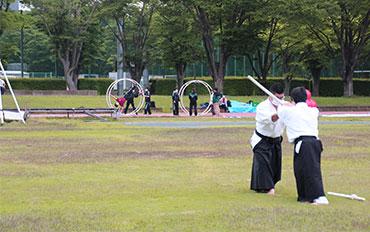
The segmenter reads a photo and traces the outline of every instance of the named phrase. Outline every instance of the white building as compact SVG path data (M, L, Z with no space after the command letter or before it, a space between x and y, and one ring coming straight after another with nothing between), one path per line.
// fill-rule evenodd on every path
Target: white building
M26 4L23 4L22 1L18 0L14 1L16 2L10 4L9 6L9 10L14 11L21 11L25 12L27 11L31 11L32 5L31 7Z

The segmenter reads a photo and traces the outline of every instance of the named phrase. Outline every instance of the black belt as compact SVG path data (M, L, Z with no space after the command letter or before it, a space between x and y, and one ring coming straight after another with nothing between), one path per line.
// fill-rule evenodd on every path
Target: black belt
M263 135L256 130L255 129L255 133L260 137L263 139L267 140L268 142L273 143L281 142L282 140L282 136L274 138Z
M306 139L317 139L317 137L315 136L301 136L299 137L294 140L294 144L296 144L300 141Z

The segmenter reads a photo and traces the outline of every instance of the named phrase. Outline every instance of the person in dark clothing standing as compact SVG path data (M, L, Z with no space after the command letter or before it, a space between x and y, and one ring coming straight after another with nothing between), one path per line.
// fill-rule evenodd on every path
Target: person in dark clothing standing
M190 104L189 107L189 115L192 116L193 108L194 110L194 115L197 116L197 102L198 98L197 93L195 88L193 86L193 88L190 94L189 95Z
M126 100L126 107L124 111L124 114L126 114L130 105L131 105L134 112L136 109L134 103L134 98L136 94L136 87L134 86L132 87L131 87L128 91L124 96L124 97Z
M250 188L255 191L261 193L266 193L270 195L275 195L275 186L281 178L281 168L282 152L281 148L282 136L284 129L284 125L277 115L278 104L273 98L269 97L267 99L259 104L256 109L256 128L250 140L253 151L253 159L251 179L251 184ZM270 88L271 92L278 98L282 100L284 97L284 90L281 84L275 83Z
M179 95L178 90L179 89L175 88L172 94L173 111L173 115L179 115Z
M286 125L288 141L294 144L294 172L298 196L297 200L300 202L307 202L319 205L327 205L329 202L325 195L322 178L321 169L321 154L323 150L323 146L321 141L318 137L318 122L319 112L317 108L309 107L306 102L307 98L305 87L296 87L291 92L291 97L293 101L292 105L286 104L278 107L278 118Z
M145 102L144 114L148 114L151 115L151 108L150 110L151 98L150 91L146 88L144 92Z

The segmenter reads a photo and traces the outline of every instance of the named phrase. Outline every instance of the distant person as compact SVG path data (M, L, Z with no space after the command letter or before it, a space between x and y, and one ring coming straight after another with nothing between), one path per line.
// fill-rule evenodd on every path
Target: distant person
M212 105L212 114L216 116L219 116L220 112L220 101L222 97L222 95L223 94L219 93L218 88L214 88L213 90Z
M128 109L130 105L132 106L132 110L135 111L136 109L135 105L134 104L134 100L135 96L139 96L138 95L136 92L137 91L135 86L132 86L124 96L124 97L126 100L126 108L124 110L124 114L127 114Z
M278 117L286 126L286 131L289 143L294 143L294 172L298 196L297 200L300 202L309 202L317 205L321 204L326 205L330 203L325 196L321 171L321 154L323 150L323 146L321 141L318 137L318 122L319 112L317 108L309 107L306 102L307 98L305 87L296 87L291 92L292 104L279 106L278 111Z
M179 95L178 90L179 89L175 88L172 93L172 100L173 108L172 106L173 110L173 115L179 115Z
M118 110L122 113L123 111L124 105L126 101L127 100L123 97L118 97L112 96L112 98L116 101L114 105L117 109Z
M224 112L228 113L229 111L228 107L231 106L231 102L229 101L225 95L222 95L222 96L219 102L220 109L224 110Z
M316 108L318 107L316 101L311 98L311 93L307 88L306 91L307 98L306 102L309 107L316 107Z
M4 109L3 108L2 101L2 95L4 95L5 91L5 83L1 78L0 80L0 110Z
M150 91L146 88L144 91L145 105L144 110L144 114L148 114L151 115L151 108L150 110L151 102L151 96Z
M189 94L189 98L190 102L189 107L189 114L191 117L194 109L194 115L197 116L197 103L198 97L195 87L193 87L191 92Z

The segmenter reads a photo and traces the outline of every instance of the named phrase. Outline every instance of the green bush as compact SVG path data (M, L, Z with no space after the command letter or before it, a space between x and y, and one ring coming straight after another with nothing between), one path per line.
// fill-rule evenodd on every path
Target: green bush
M343 83L340 79L326 78L322 78L320 79L319 94L321 96L343 96Z
M264 93L256 86L247 79L243 77L229 77L224 80L224 93L231 96L261 95ZM155 79L151 81L151 90L152 94L161 95L170 95L173 89L176 85L176 79ZM292 86L297 86L308 85L308 81L302 79L302 80L292 80ZM202 95L207 93L205 87L198 85L194 85L197 89L198 94ZM212 88L214 87L212 79L210 78L203 77L196 80L202 80L208 83ZM268 79L266 84L267 88L273 83L277 81L282 81L282 79L278 79L274 78L275 79ZM193 86L189 86L186 90L186 95L190 92ZM194 79L186 78L183 83Z
M10 80L13 88L19 90L66 90L66 84L65 80L57 78L14 78ZM235 96L263 95L265 94L256 86L244 77L226 77L224 81L224 92L226 95ZM105 95L108 86L114 81L108 78L87 78L78 80L78 90L97 90L99 95ZM343 96L343 83L341 79L337 78L321 78L320 83L320 96ZM176 85L176 79L154 79L150 80L151 84L151 93L157 95L170 95ZM354 94L358 96L370 96L370 79L354 79L353 83L354 89ZM294 78L291 83L291 89L298 86L304 86L312 90L312 82L306 79L300 78ZM267 88L273 83L277 81L283 82L283 78L268 78L265 84ZM195 85L197 89L198 94L207 94L206 90L203 86ZM213 80L205 77L197 79L206 81L213 88ZM193 86L189 86L186 90L186 95L190 92ZM186 78L183 82L194 80L191 78Z
M243 77L226 77L224 81L224 91L223 91L226 95L235 96L264 95L264 93L256 86L247 79ZM320 88L319 92L320 96L343 96L343 83L341 79L337 78L321 78L320 83ZM173 89L176 85L176 79L157 79L151 80L152 86L152 94L161 95L170 95ZM353 79L354 89L354 94L360 96L370 96L370 80L358 79ZM312 82L307 79L299 78L294 78L291 82L290 90L295 87L302 86L312 90ZM264 86L268 89L271 84L278 81L283 83L283 78L268 78ZM202 80L207 82L213 88L213 82L211 78L198 78L198 80ZM200 94L205 94L206 92L205 88L196 85L197 91ZM186 90L187 94L191 89L191 85ZM184 83L185 82L193 79L185 79Z
M81 90L97 90L99 95L105 95L108 87L113 81L112 79L106 78L86 78L82 79L79 79L78 84L78 89Z
M162 95L171 95L173 90L176 86L176 79L172 79L172 78L170 79L154 79L150 80L151 85L150 92L151 90L151 94Z
M365 80L361 79L363 80L356 79L353 84L354 88L354 94L360 96L370 96L370 81L369 79Z
M65 80L57 78L12 78L11 80L10 78L11 85L13 89L22 90L66 90L66 84Z

